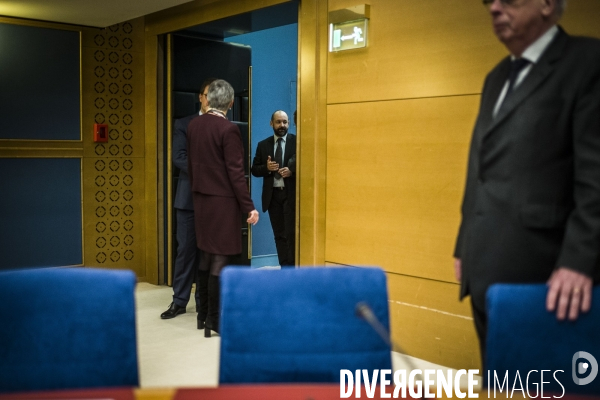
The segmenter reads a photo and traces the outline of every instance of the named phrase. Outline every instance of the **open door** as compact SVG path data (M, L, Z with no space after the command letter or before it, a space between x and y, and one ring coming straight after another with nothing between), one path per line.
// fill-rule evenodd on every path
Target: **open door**
M177 186L179 170L172 165L171 145L172 141L172 128L175 120L199 112L200 108L199 93L202 82L208 78L224 79L232 85L235 91L234 105L227 115L228 119L239 126L245 153L245 169L246 181L250 184L249 174L250 168L250 117L251 47L196 37L192 34L177 34L169 35L170 46L167 63L167 79L171 86L167 88L167 117L168 123L165 147L167 153L165 159L167 159L166 172L167 181L165 197L167 199L166 237L168 274L167 281L170 286L172 278L172 269L176 255L177 244L176 237L176 220L172 214L173 200ZM232 265L250 265L251 255L250 234L248 225L245 221L246 217L242 216L242 253L232 258Z

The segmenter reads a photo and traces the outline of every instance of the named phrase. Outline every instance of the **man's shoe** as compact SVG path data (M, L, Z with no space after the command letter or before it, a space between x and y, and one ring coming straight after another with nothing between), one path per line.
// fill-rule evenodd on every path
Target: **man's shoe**
M181 307L174 303L171 303L169 307L166 311L161 314L161 319L170 319L175 317L186 312L186 307Z

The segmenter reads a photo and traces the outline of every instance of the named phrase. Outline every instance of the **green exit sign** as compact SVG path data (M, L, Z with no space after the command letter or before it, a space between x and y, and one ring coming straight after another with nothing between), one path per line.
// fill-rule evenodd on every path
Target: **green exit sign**
M334 52L353 49L362 48L366 47L367 43L368 19L361 19L359 20L342 22L330 24L329 45L329 51Z

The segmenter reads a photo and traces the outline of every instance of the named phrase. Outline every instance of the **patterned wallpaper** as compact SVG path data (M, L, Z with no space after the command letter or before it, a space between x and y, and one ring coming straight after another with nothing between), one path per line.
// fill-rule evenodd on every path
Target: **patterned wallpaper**
M84 235L84 258L86 266L96 266L106 268L131 269L140 277L145 276L144 199L144 27L143 17L99 30L92 29L82 32L83 149ZM94 143L92 137L94 123L108 123L109 139L107 143Z

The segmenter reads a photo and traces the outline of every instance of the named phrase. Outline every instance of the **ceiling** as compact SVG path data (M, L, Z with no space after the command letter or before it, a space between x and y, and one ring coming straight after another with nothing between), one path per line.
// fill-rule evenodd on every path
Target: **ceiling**
M192 0L0 0L0 16L14 17L96 27L106 27L155 12L159 11L191 1Z
M231 16L226 18L208 22L192 27L187 28L179 33L191 33L205 37L219 40L236 35L268 29L291 24L298 22L298 2L291 1L241 14Z

